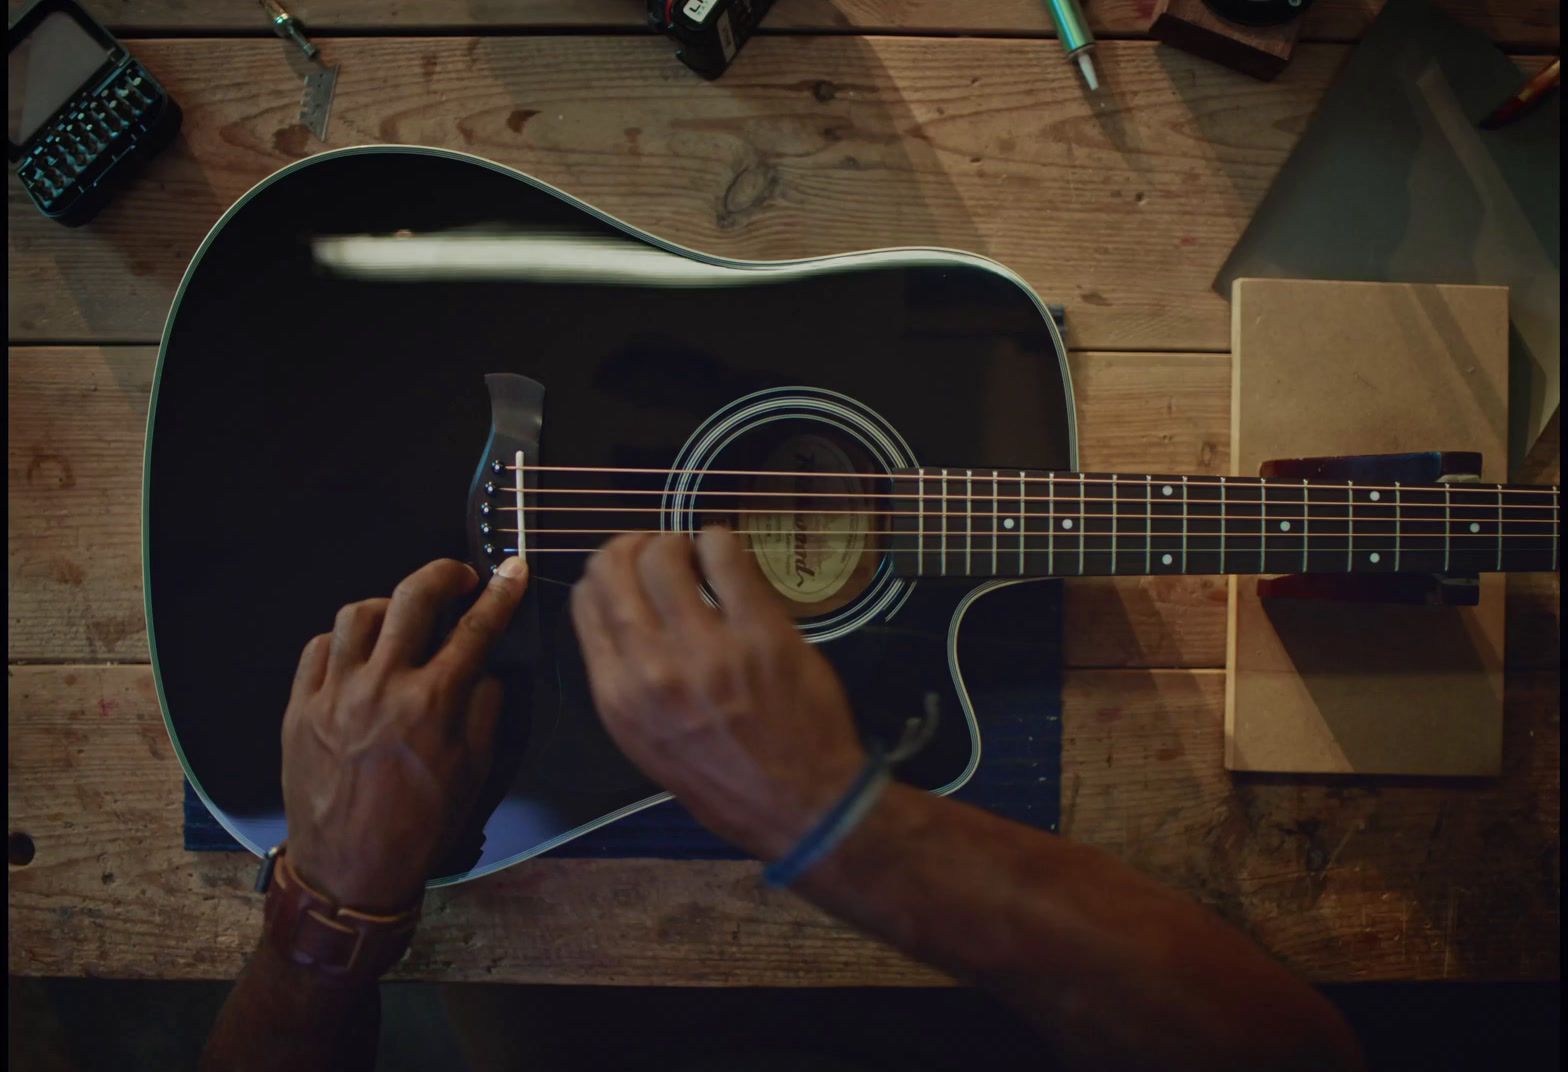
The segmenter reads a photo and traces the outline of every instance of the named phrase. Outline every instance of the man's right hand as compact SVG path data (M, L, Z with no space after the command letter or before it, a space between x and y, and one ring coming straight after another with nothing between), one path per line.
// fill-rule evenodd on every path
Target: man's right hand
M695 543L682 534L621 536L599 550L572 594L571 609L595 701L606 728L623 752L714 832L764 860L782 856L849 786L865 759L842 686L825 658L803 640L742 543L726 529L707 529ZM703 599L699 580L704 577L720 601L717 609Z

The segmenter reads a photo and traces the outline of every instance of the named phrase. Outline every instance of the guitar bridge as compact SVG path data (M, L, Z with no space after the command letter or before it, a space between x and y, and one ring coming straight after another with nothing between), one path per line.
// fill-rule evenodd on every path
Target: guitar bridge
M536 483L535 472L529 465L538 465L544 387L532 378L515 374L488 374L485 378L491 401L491 431L469 492L468 527L471 562L482 573L494 573L506 557L528 556L528 504Z

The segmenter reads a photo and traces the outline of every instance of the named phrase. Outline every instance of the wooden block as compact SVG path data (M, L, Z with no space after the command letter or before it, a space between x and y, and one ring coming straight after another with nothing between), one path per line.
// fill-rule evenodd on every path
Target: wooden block
M1500 764L1505 618L1503 574L1483 575L1479 606L1451 608L1258 599L1256 578L1231 578L1225 766L1236 771L1440 775L1495 775ZM1501 480L1506 473L1507 288L1249 279L1234 284L1232 458L1237 475L1255 474L1266 459L1431 450L1481 451L1484 479Z
M1271 27L1246 26L1220 18L1201 0L1158 0L1149 32L1154 38L1172 46L1265 81L1274 79L1289 61L1301 26L1299 19Z

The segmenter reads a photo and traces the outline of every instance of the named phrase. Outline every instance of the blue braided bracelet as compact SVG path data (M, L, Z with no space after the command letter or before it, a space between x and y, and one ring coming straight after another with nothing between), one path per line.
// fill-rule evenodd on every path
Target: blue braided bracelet
M891 780L891 770L888 758L874 750L857 776L843 796L801 839L787 854L765 867L763 877L768 885L776 888L787 887L828 854L864 819Z

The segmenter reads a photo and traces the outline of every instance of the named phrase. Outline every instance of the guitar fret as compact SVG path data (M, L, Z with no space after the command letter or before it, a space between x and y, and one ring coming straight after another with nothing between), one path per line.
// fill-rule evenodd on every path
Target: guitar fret
M1182 565L1181 570L1184 574L1188 572L1188 538L1190 507L1189 502L1188 476L1184 475L1180 477L1182 490L1182 540L1181 545Z
M1445 500L1444 549L1444 573L1449 572L1451 568L1452 540L1452 510L1451 487L1444 483L1443 488Z
M1117 510L1116 511L1119 484L1117 475L1113 474L1111 478L1111 501L1110 505L1111 527L1111 536L1108 573L1112 575L1117 574L1118 533Z
M1079 516L1077 524L1079 535L1079 549L1078 572L1081 576L1085 571L1085 540L1087 529L1087 498L1086 477L1080 473Z
M1055 523L1055 475L1049 477L1048 486L1047 511L1046 523L1047 533L1047 573L1052 576L1056 576L1054 543Z
M965 499L966 527L967 531L964 554L964 575L972 574L971 556L974 534L972 516L973 489L972 470L966 470L966 495Z
M1346 485L1347 507L1347 528L1346 571L1350 572L1354 569L1354 485L1348 481Z
M993 469L992 554L993 562L991 571L994 576L999 572L998 565L998 559L1000 536L1001 529L1003 528L999 505L999 473Z
M925 570L924 555L924 517L926 509L925 504L925 472L922 468L917 470L916 478L917 496L917 573L923 574Z
M1302 517L1303 535L1302 562L1301 571L1304 573L1308 572L1308 549L1310 545L1310 524L1311 510L1309 484L1307 480L1303 478L1302 482L1303 519Z
M1226 494L1229 482L1229 477L1221 476L1219 480L1218 494L1220 522L1219 530L1221 534L1219 554L1219 568L1221 573L1225 573L1230 545L1228 519L1226 515Z
M1268 484L1260 485L1259 504L1260 508L1259 549L1259 573L1266 573L1266 549L1268 529L1267 520ZM1223 500L1224 482L1221 486L1221 511L1223 516Z
M1145 478L1146 490L1146 518L1145 561L1144 574L1152 574L1153 513L1152 476L1146 474Z
M1503 565L1503 535L1504 529L1503 525L1504 497L1502 488L1500 485L1497 490L1498 513L1497 524L1497 544L1496 567L1498 571L1502 571Z
M948 471L944 468L941 472L941 520L942 524L940 549L941 553L941 572L942 576L947 576L947 530L948 526L947 487Z
M1025 576L1025 548L1027 527L1026 525L1027 513L1025 493L1026 483L1024 471L1019 471L1019 516L1018 521L1019 533L1018 556L1018 570L1019 576Z
M1394 515L1395 531L1394 563L1393 568L1394 573L1399 573L1402 552L1403 537L1402 532L1402 503L1399 481L1394 481L1395 495L1395 511Z

